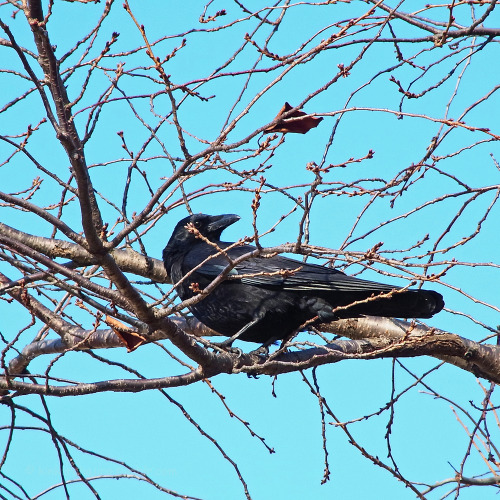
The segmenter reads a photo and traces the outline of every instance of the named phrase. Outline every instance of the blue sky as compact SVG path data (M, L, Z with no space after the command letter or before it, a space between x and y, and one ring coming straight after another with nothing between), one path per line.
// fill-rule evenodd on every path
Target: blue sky
M319 403L298 373L279 376L274 385L270 377L220 376L211 381L228 406L277 452L273 454L235 418L231 418L216 394L204 383L167 391L238 465L253 499L414 498L414 494L384 471L367 461L349 444L346 435L327 418L327 446L331 472L330 481L321 486L324 464ZM106 393L77 398L47 399L55 429L82 447L120 460L143 471L165 488L209 500L244 499L243 488L232 466L166 396L154 391L135 394ZM374 159L334 169L324 176L325 182L335 183L376 178L387 180L422 157L441 125L419 117L398 120L393 114L379 111L352 111L342 117L324 164L339 164L375 151ZM454 476L468 446L468 438L446 400L429 393L422 385L410 389L396 405L390 445L400 470L410 480L431 483ZM397 63L392 45L373 46L349 75L307 103L305 111L330 114L342 110L353 91L382 71L345 106L397 110L402 96L388 77L392 75L407 84L421 74L417 68L382 72ZM324 398L340 421L350 421L376 412L391 399L392 360L352 361L319 368L316 375ZM136 153L149 133L123 101L106 105L85 151L95 188L120 207L128 162L117 131L123 131L129 148ZM361 45L330 50L285 77L262 97L227 138L234 143L272 120L286 100L294 105L333 78L340 62L346 65L359 53ZM455 118L499 83L500 71L494 61L496 45L491 44L469 61L462 62L449 80L420 99L404 101L403 111L438 118ZM187 99L179 111L179 122L188 133L187 146L193 154L207 147L195 137L215 141L246 81L243 76L216 79L198 90L210 100ZM265 178L275 186L306 185L292 190L295 196L304 194L315 177L305 169L308 162L320 164L337 116L325 116L323 123L305 135L288 135L269 163ZM235 51L253 25L250 21L216 33L194 33L165 68L175 84L206 77ZM26 428L16 432L2 472L21 481L31 497L60 481L57 457L49 434ZM382 250L406 249L429 233L430 239L420 252L407 251L405 255L423 253L452 220L465 198L456 197L380 229L348 246L351 251L364 251L383 240ZM316 7L306 6L291 9L269 48L279 54L291 52L306 38L326 25L364 13L368 6L363 2ZM368 198L359 196L334 195L316 198L311 213L311 244L332 248L342 245ZM388 198L379 199L367 210L349 240L354 240L387 219L406 213L421 202L461 190L452 179L431 171L391 206ZM151 40L181 33L197 23L205 3L133 2L131 8ZM499 174L490 155L500 159L498 144L488 141L436 163L440 169L475 188L499 184ZM103 4L56 3L49 25L51 39L60 57L97 22ZM193 212L238 213L243 218L224 234L229 241L252 233L251 202L255 193L236 191L210 194L192 201ZM468 401L480 406L484 394L472 375L446 365L424 378L430 387L477 416ZM128 355L123 348L96 353L112 361L127 364L149 378L181 373L179 366L156 345L147 345ZM51 375L82 382L131 377L120 368L103 364L84 353L68 353L55 363ZM448 273L444 282L498 307L498 268L459 266ZM493 209L479 236L445 255L466 262L498 262L498 207ZM91 55L95 56L114 30L121 34L111 53L128 51L141 43L140 33L118 3L106 20ZM351 424L348 429L363 447L389 464L385 435L390 413L384 410L380 415ZM43 165L67 180L68 162L47 123L30 139L29 150ZM108 59L103 66L114 68L122 60L141 77L123 79L119 86L130 95L149 94L161 88L144 75L157 76L142 67L150 63L142 51L133 56ZM164 494L143 482L124 478L95 480L101 498L164 498ZM0 134L22 133L29 122L35 125L44 114L36 94L31 95L25 105L8 110L0 121ZM476 303L447 286L435 284L451 310L469 314L493 328L499 323L498 312ZM439 248L472 234L495 193L489 192L470 204ZM148 254L158 259L175 223L188 213L182 206L167 213L143 239ZM2 191L13 192L24 189L39 172L23 157L0 168ZM444 311L428 322L432 325L477 341L487 336L488 331L467 318ZM294 207L290 199L277 192L263 195L258 227L263 232ZM161 145L154 140L143 155L151 160L140 164L156 189L172 170ZM463 118L470 127L488 127L498 135L499 97L495 94ZM131 474L123 468L75 450L75 459L87 477L109 474ZM457 127L434 153L445 156L489 137ZM2 221L26 231L49 235L51 229L34 216L2 207ZM411 89L420 92L445 76L469 52L463 51L429 70ZM0 302L4 320L0 330L7 339L29 322L16 305ZM261 241L270 246L297 239L298 210ZM419 47L400 44L406 58L425 48L415 60L417 67L438 60L451 52L447 47L431 51L431 44ZM111 70L98 72L75 111L96 101L114 75ZM22 13L12 20L5 5L0 13L22 45L35 50ZM30 84L4 72L0 79L1 106ZM253 76L231 119L279 72ZM207 184L237 179L221 169L189 179L184 186L190 192ZM149 196L145 185L135 173L127 212L141 211ZM173 126L164 123L157 134L170 154L181 155ZM418 358L400 361L418 376L439 364L438 359ZM147 98L132 100L139 115L153 127L158 121ZM250 66L258 57L254 48L248 46L229 68L234 71ZM474 448L464 473L469 476L488 471ZM242 14L235 4L212 4L209 13L225 7L229 14L207 27L216 26ZM412 376L396 363L395 370L396 393L414 383ZM54 202L54 186L48 178L34 200L42 205ZM78 95L86 73L80 70L67 82L70 99ZM494 498L495 489L462 490L461 499ZM154 47L162 58L180 44L181 37L172 37ZM0 46L5 67L20 69L14 51ZM77 204L66 207L64 219L80 230ZM25 395L18 403L43 413L39 397ZM85 485L70 485L71 498L93 498ZM44 373L49 361L42 356L29 365L31 373ZM17 426L39 426L34 419L17 411ZM406 284L402 278L382 276L371 270L364 277ZM155 114L165 114L169 101L164 95L155 101ZM17 346L26 345L41 326L23 332ZM105 219L112 223L118 214L100 200ZM257 167L262 156L235 165L241 170ZM0 422L8 427L11 411L1 406ZM62 487L40 498L64 499ZM232 161L245 153L221 153L223 161ZM417 2L403 2L402 10L409 12L421 5ZM488 426L494 442L498 426L492 416ZM1 162L13 151L0 142ZM416 34L395 22L399 36ZM446 116L446 110L464 66L457 93ZM488 19L487 27L499 26L498 12ZM76 120L82 133L87 115L83 111ZM8 430L2 428L0 450L6 441ZM331 27L315 39L315 44L333 31ZM72 469L65 464L67 478L75 478ZM462 412L459 416L471 429L473 425ZM0 483L16 492L14 485L0 479ZM256 148L257 137L243 147ZM447 487L428 497L439 498ZM346 272L358 272L360 267L350 266ZM376 270L397 272L381 265ZM261 44L265 34L254 37Z

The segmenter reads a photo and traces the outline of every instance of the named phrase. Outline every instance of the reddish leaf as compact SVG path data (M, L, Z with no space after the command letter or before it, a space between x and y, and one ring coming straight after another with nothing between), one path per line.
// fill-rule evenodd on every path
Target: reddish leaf
M147 342L147 339L114 318L106 315L105 322L110 327L127 349L128 352L131 352L138 348L141 345Z
M266 133L274 133L278 132L283 133L298 133L305 134L311 129L317 127L318 125L323 119L322 117L316 118L318 117L305 116L308 114L297 109L286 118L281 120L273 126L269 127L263 131ZM283 114L289 111L293 108L287 101L274 119L279 119Z

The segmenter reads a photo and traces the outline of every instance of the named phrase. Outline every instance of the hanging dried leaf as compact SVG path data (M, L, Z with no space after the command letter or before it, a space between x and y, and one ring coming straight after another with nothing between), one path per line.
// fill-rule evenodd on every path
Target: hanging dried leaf
M264 133L274 133L278 132L283 133L298 133L305 134L311 129L317 127L318 125L323 119L322 117L317 117L307 116L307 113L300 110L295 110L291 115L272 126L264 130ZM274 119L278 119L285 113L294 108L287 102L286 102Z
M147 339L114 318L106 315L105 322L110 327L127 349L128 352L131 352L138 348L141 345L147 342Z

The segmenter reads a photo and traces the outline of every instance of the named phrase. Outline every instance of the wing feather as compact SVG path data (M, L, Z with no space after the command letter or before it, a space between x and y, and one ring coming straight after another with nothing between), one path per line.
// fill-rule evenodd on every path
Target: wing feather
M241 283L259 287L272 288L293 291L300 291L317 290L346 292L389 291L400 287L364 280L349 276L340 271L315 264L303 263L299 261L280 256L275 256L268 258L262 257L245 260L232 269L228 275L228 279L239 279ZM219 254L214 256L195 271L211 279L219 275L227 266L229 262L225 256ZM205 249L206 255L195 254L186 256L185 264L190 270L198 263L217 251L208 245ZM255 247L247 245L233 248L228 251L231 258L234 259L253 251Z

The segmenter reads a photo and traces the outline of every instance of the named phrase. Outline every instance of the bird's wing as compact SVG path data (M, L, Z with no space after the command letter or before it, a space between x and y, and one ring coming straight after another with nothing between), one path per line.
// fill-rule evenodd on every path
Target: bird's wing
M364 280L349 276L337 270L313 264L307 264L282 257L271 260L264 271L260 270L251 275L252 271L252 263L245 268L237 267L238 274L243 275L240 282L256 286L269 287L278 287L284 290L297 291L318 290L344 292L367 291L390 291L397 287Z
M229 273L227 279L236 280L244 284L260 287L294 291L317 290L346 292L365 291L389 291L399 287L363 280L346 275L340 271L314 264L306 263L280 256L251 258L237 264ZM197 268L196 272L213 279L226 269L229 263L228 259L224 256L219 254L214 256ZM198 265L214 253L213 247L207 249L190 252L184 261L190 269ZM254 247L246 245L234 248L228 251L229 256L234 259L253 251Z

